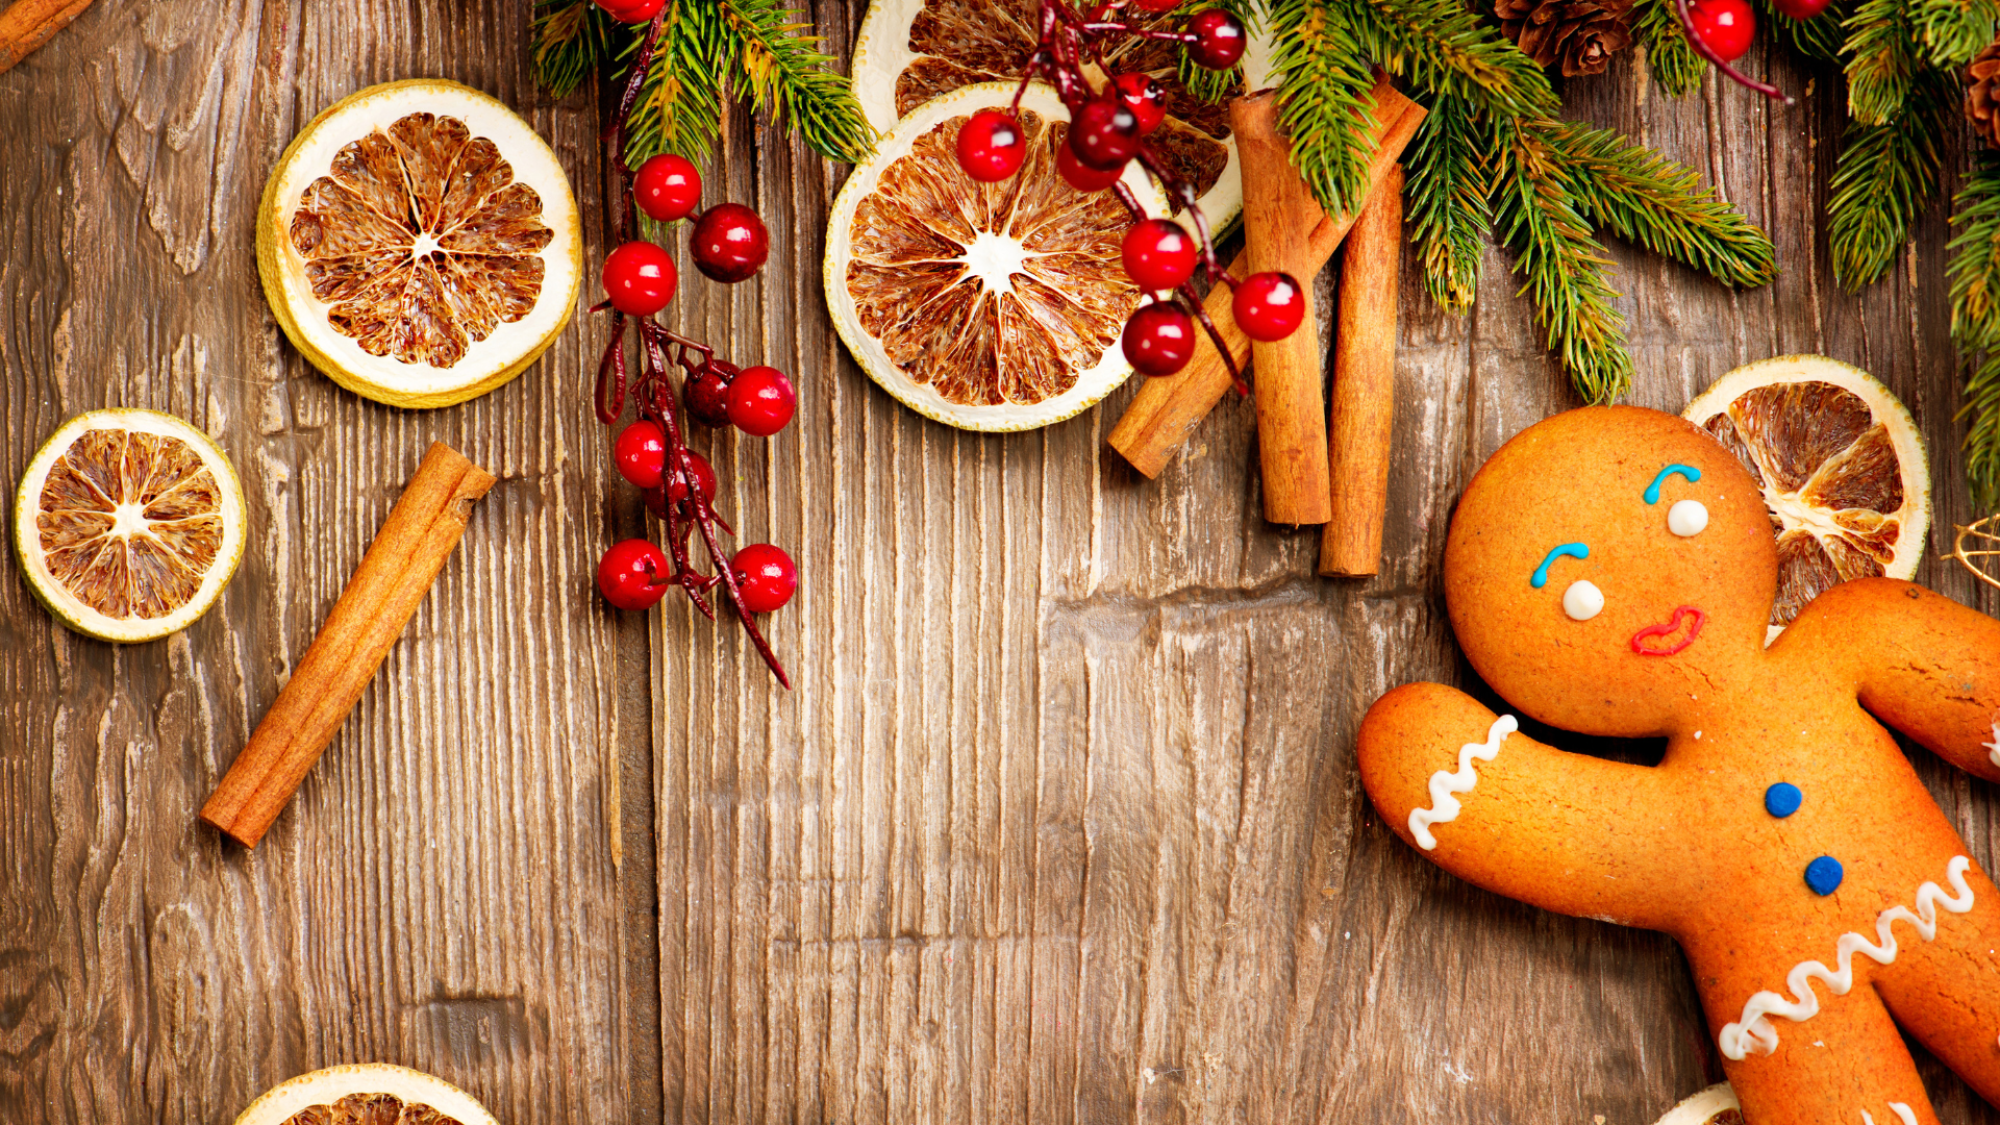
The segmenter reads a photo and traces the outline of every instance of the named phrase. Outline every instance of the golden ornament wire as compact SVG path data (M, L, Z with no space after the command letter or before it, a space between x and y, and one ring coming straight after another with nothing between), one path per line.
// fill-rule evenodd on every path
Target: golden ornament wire
M2000 515L1993 515L1958 528L1954 549L1950 554L1982 582L2000 589Z

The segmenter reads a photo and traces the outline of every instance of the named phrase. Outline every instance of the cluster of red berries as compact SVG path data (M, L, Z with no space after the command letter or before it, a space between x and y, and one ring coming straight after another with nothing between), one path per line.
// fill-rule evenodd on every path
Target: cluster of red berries
M1138 371L1154 377L1181 371L1195 352L1197 318L1213 334L1191 281L1204 266L1211 280L1232 286L1232 312L1238 325L1253 339L1267 341L1288 337L1303 320L1304 293L1296 279L1275 271L1237 280L1218 263L1191 190L1175 181L1147 147L1146 138L1165 121L1167 94L1152 76L1137 72L1115 75L1100 90L1085 77L1080 61L1101 58L1097 37L1114 34L1178 42L1195 64L1215 71L1235 67L1245 51L1248 36L1242 21L1221 7L1199 11L1178 32L1116 21L1125 0L1108 0L1081 17L1059 0L1049 0L1041 5L1041 38L1022 78L1022 90L1035 77L1048 76L1071 113L1067 133L1055 156L1058 173L1079 192L1115 191L1137 220L1123 241L1122 259L1127 275L1152 297L1129 317L1121 338L1123 353ZM1018 121L1019 91L1011 107L976 112L962 124L956 139L957 162L969 177L982 182L998 182L1016 174L1028 155L1027 135ZM1122 179L1134 160L1168 186L1194 219L1194 234L1168 218L1148 218ZM1156 14L1174 10L1181 0L1130 0L1133 7Z
M1792 99L1773 86L1750 79L1736 71L1730 64L1747 52L1755 34L1755 14L1747 0L1676 0L1682 24L1692 46L1730 79L1753 90L1790 103ZM1778 11L1792 19L1805 20L1817 17L1829 6L1830 0L1772 0Z

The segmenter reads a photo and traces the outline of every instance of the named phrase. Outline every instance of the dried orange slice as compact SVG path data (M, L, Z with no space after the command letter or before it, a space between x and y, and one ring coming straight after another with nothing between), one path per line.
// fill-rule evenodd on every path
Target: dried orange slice
M1141 294L1123 271L1119 248L1131 217L1112 192L1078 193L1059 176L1053 156L1066 135L1068 117L1053 90L1032 85L1020 105L1030 153L1017 175L999 183L974 182L957 165L954 144L961 123L978 110L1007 105L1015 86L988 82L936 98L900 122L842 187L829 220L824 281L834 325L868 374L906 405L945 424L976 430L1020 430L1068 418L1102 397L1132 373L1117 341ZM1151 214L1164 214L1165 199L1136 164L1127 167L1124 180Z
M872 126L884 133L919 106L936 97L973 84L992 81L1017 82L1037 41L1038 0L874 0L865 16L855 44L850 70L854 92ZM1103 60L1103 68L1087 63L1085 75L1099 86L1108 75L1136 72L1152 75L1169 96L1168 118L1148 140L1175 175L1196 188L1204 215L1218 230L1240 212L1242 192L1225 99L1210 103L1193 95L1178 77L1179 44L1134 38L1118 44ZM1269 39L1255 24L1241 66L1249 90L1271 85ZM1118 17L1145 26L1168 26L1186 18L1167 14L1149 15L1129 5Z
M295 1077L265 1092L238 1116L235 1125L495 1125L494 1118L472 1097L456 1087L422 1072L387 1063L338 1065Z
M79 632L105 640L130 643L155 639L186 627L213 603L239 563L244 543L244 500L234 468L218 446L205 434L176 417L147 410L111 408L70 418L34 455L17 491L14 524L16 554L29 586L58 619Z
M1883 384L1857 368L1819 356L1799 355L1764 360L1730 371L1688 406L1683 415L1715 436L1748 468L1762 490L1778 541L1781 578L1770 624L1783 628L1814 598L1838 582L1871 575L1910 579L1919 564L1930 520L1929 474L1926 450L1910 412Z
M1714 1085L1680 1102L1658 1121L1655 1125L1744 1125L1740 1104L1731 1086L1727 1082Z
M465 401L509 381L550 346L572 316L582 274L578 211L565 174L547 145L510 108L479 92L445 80L411 80L367 88L319 114L293 142L267 182L258 223L258 262L267 300L295 347L335 381L369 398L398 406L433 407Z

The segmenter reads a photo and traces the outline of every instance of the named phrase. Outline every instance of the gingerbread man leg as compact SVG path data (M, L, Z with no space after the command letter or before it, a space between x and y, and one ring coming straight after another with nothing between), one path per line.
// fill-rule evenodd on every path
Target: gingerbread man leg
M1970 912L1942 922L1932 943L1907 942L1896 963L1876 971L1876 988L1900 1024L1957 1073L1986 1101L2000 1106L2000 892L1973 871L1974 908Z
M1775 1021L1782 1040L1773 1055L1751 1055L1740 1062L1725 1062L1726 1073L1742 1103L1746 1120L1762 1125L1938 1125L1938 1121L1892 1017L1872 988L1860 983L1847 995L1825 998L1819 1012L1806 1022Z

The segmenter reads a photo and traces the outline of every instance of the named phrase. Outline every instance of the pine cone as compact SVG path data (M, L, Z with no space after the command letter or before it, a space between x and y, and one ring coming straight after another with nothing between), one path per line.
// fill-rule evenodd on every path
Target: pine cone
M1994 146L2000 146L2000 40L1980 50L1968 67L1964 114L1976 131Z
M1496 0L1495 13L1505 34L1542 67L1560 64L1560 73L1567 78L1603 72L1612 55L1628 46L1633 38L1627 23L1633 0Z

